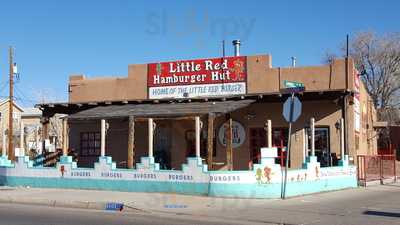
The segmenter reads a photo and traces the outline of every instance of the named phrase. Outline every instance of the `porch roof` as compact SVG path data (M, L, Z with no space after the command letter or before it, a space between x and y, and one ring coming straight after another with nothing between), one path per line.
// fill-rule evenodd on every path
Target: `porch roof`
M115 105L111 105L99 106L85 110L69 115L68 118L73 119L87 120L90 119L99 119L122 118L131 116L140 117L176 117L185 116L202 115L210 113L221 114L232 112L245 107L256 101L252 99L241 100L200 102L178 103L161 103L137 104Z

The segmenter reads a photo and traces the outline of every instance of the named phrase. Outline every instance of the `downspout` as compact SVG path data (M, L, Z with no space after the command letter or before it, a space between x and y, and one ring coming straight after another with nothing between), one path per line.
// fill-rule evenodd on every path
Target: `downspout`
M346 90L345 94L343 98L342 115L344 123L344 139L345 149L344 153L345 155L349 155L350 150L349 152L348 136L348 132L347 113L348 98L349 94L348 92L349 90L349 35L347 35L346 38L346 49L345 68L345 80Z
M344 144L345 146L344 155L349 155L348 135L347 137L348 133L347 118L347 103L348 95L347 90L344 96L343 95L342 108L342 114L344 129Z

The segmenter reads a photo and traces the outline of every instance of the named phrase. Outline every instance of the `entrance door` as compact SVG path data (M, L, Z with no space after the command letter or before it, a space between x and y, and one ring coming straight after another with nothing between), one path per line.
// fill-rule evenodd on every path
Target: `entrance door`
M250 132L249 146L250 148L250 164L259 163L260 163L261 154L260 153L260 148L262 147L266 147L266 132L264 128L250 128L249 132Z
M250 128L249 133L250 131L250 141L249 139L251 158L250 163L259 163L261 158L260 151L260 147L267 147L266 138L267 140L266 132L264 128ZM287 143L288 133L288 128L272 128L272 146L277 148L278 152L278 156L274 162L277 163L281 165L281 166L285 166L285 156ZM290 166L290 160L289 162L289 168Z
M170 159L171 137L171 131L170 127L164 124L157 124L155 131L154 146L154 154L155 162L159 163L160 165L160 169L170 169Z
M272 131L272 146L277 148L278 152L278 158L276 158L275 163L282 165L280 166L285 166L286 154L287 145L288 141L288 129L286 128L273 128ZM289 168L290 166L290 159L289 161Z
M332 165L330 152L329 133L329 128L323 128L319 127L321 128L315 128L315 156L317 156L318 163L319 161L321 166L322 167L327 167ZM311 132L310 128L307 129L308 135L308 147L310 153L311 151Z

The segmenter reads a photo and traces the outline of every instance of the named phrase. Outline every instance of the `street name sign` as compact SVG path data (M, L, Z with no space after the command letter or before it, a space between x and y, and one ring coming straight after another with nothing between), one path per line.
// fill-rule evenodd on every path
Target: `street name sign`
M285 93L296 93L303 92L305 91L305 87L304 84L299 82L293 81L284 80L284 86L285 88L281 90Z

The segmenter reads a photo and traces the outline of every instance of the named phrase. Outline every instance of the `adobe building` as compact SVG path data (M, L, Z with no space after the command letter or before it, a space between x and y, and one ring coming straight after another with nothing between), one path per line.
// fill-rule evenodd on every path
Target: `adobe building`
M118 168L134 168L141 157L153 156L162 169L179 170L187 157L200 156L209 170L251 170L253 165L260 162L260 148L273 145L278 148L277 164L283 162L288 144L288 123L282 115L284 102L291 96L284 89L290 83L296 82L304 84L305 90L295 95L300 101L302 105L300 117L294 122L290 136L292 142L289 157L289 168L302 168L308 156L315 155L322 166L336 166L344 154L349 156L350 163L357 159L356 155L363 154L369 155L377 153L377 143L373 124L376 120L376 113L370 97L367 93L351 58L334 60L328 65L300 67L273 67L271 55L255 55L251 56L238 56L207 59L183 60L129 65L127 77L109 77L87 78L83 75L71 75L68 86L69 101L64 103L51 103L37 105L43 112L44 135L46 135L48 120L56 113L68 114L68 120L64 121L65 147L78 153L78 166L93 167L99 156L111 156Z
M41 126L41 117L42 113L39 109L35 108L24 108L19 105L14 101L13 104L13 134L14 146L18 148L18 151L15 153L23 152L19 149L29 150L34 147L40 138L38 136L40 135L39 129ZM0 143L1 151L4 155L7 150L8 144L8 137L9 117L9 113L10 99L0 99Z

